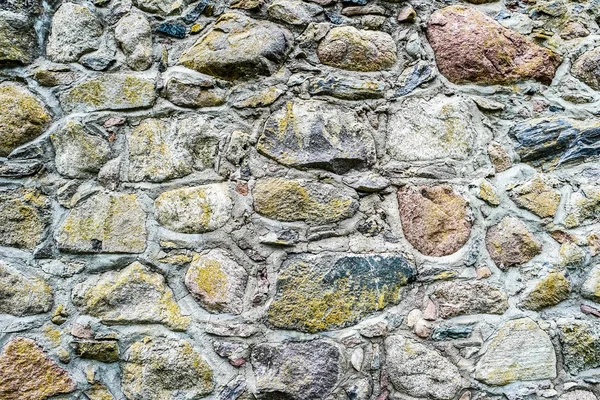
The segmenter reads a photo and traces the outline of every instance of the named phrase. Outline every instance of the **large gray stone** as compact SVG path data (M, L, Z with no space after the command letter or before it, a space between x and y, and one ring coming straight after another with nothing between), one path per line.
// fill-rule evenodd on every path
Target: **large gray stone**
M320 101L299 101L288 103L270 116L258 141L257 148L260 153L276 160L282 164L298 168L321 168L339 173L343 173L352 168L366 167L374 163L376 155L375 144L370 130L365 125L360 123L353 112L332 106Z
M130 13L121 19L117 24L115 28L115 37L126 55L127 59L127 63L134 71L140 71L148 69L152 64L152 32L150 24L144 15L140 13Z
M37 190L21 188L22 189L11 190L0 192L0 245L32 250L41 242L44 237L46 229L50 221L51 208L51 204L47 197L43 195Z
M53 290L45 281L38 277L29 275L22 272L0 260L0 314L8 314L18 316L23 316L44 313L50 311L53 304Z
M435 298L438 303L439 316L442 318L450 318L461 315L478 314L503 314L508 308L508 295L498 288L482 281L474 281L466 282L453 281L441 283L434 291Z
M33 24L33 20L26 15L7 11L0 11L0 64L9 63L16 63L27 64L31 63L37 54L37 40Z
M315 340L306 342L290 342L275 344L265 343L257 345L252 351L251 360L256 382L256 389L259 394L274 396L268 398L287 398L295 400L318 400L326 398L336 387L341 377L342 371L342 356L337 346L329 341L321 340Z
M457 367L435 350L417 341L399 335L390 337L385 340L386 355L386 364L390 380L394 387L399 391L415 397L445 400L451 400L455 398L464 385Z

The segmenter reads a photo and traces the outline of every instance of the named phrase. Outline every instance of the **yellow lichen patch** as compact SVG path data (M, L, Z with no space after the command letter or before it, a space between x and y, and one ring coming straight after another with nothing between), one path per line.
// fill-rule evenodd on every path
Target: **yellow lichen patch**
M496 206L500 204L500 198L495 189L487 180L482 180L480 184L479 195L480 198L488 203L493 206Z
M539 281L532 290L525 298L523 302L524 307L529 309L536 310L555 305L568 298L571 290L571 284L563 272L552 272Z
M46 338L55 346L59 346L61 343L62 332L61 331L54 328L51 326L47 325L43 327L43 333Z

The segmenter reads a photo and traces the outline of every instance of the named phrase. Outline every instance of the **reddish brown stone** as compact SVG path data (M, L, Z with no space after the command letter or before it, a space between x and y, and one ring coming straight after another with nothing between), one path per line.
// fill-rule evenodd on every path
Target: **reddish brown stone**
M536 44L522 35L504 27L488 16L470 7L455 5L436 11L431 17L428 24L427 37L435 53L438 69L446 78L455 83L509 84L520 80L534 79L547 84L551 82L561 61L557 54Z
M66 371L57 366L53 361L49 359L40 347L32 340L18 337L6 344L0 355L0 400L41 400L60 393L68 393L75 390L75 384Z
M403 232L406 238L417 250L425 255L438 257L451 254L459 250L468 240L471 230L471 224L467 218L468 211L467 202L447 185L431 187L404 187L398 191L399 208Z
M537 255L541 253L541 244L528 230L524 223L520 220L516 218L507 216L503 218L500 223L490 228L486 235L486 247L491 257L498 267L502 269L519 265L527 262Z

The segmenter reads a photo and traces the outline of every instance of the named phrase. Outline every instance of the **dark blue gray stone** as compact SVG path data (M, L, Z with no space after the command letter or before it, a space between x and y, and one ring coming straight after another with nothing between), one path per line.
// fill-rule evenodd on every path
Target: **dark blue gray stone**
M187 29L184 25L176 23L165 22L159 25L156 29L157 32L180 39L185 37Z

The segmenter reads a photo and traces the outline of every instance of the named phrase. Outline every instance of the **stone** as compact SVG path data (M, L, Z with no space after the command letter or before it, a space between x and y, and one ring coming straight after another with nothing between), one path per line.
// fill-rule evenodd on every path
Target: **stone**
M561 61L560 56L553 52L536 44L524 36L501 25L492 18L473 8L460 5L455 5L440 9L433 13L428 23L427 38L435 54L438 69L449 80L454 83L509 84L522 80L533 79L546 84L550 84Z
M52 26L46 49L46 52L50 60L60 63L76 62L83 55L98 49L100 44L100 37L103 32L102 24L91 8L86 6L68 2L64 2L54 14L52 21Z
M600 329L597 323L593 321L567 320L562 320L558 322L558 335L560 340L563 358L563 362L566 368L570 373L575 375L581 372L590 369L600 367Z
M269 106L285 93L285 90L280 86L267 86L263 88L256 88L256 91L251 87L237 87L232 94L233 101L232 106L239 109L248 108L256 108Z
M276 0L271 3L267 9L268 15L272 18L286 23L292 25L297 25L304 26L313 21L315 16L323 12L323 10L319 5L304 2L299 0Z
M115 37L121 47L127 58L127 63L132 70L136 71L142 71L148 69L152 64L152 30L150 24L144 15L140 13L130 13L121 19L117 24L115 28Z
M292 46L293 38L289 31L271 22L255 20L237 13L225 13L220 16L211 30L203 36L190 48L183 53L179 61L185 67L220 78L228 80L233 80L258 76L268 76L277 71L286 58Z
M76 384L66 371L49 358L44 352L33 340L21 337L16 337L5 344L0 355L0 397L4 400L41 400L58 394L73 392L76 388Z
M491 142L488 146L487 150L489 158L493 165L496 173L498 173L508 170L512 165L512 161L510 157L504 149L499 143L495 142Z
M581 287L580 291L582 296L587 299L600 303L600 265L595 265L590 271Z
M156 29L157 32L169 36L179 39L183 39L186 35L187 30L186 26L180 23L164 22L159 25Z
M560 33L560 37L565 40L569 40L588 36L590 33L588 29L581 22L577 21L572 21L567 23Z
M50 217L51 204L48 198L35 189L21 188L22 189L11 190L0 192L0 245L14 247L28 250L32 250L43 240Z
M582 54L572 65L571 72L574 76L595 90L600 90L600 47L597 47Z
M72 294L73 304L78 307L81 313L90 315L100 319L104 324L115 325L147 323L154 323L163 324L173 330L186 330L191 318L183 315L162 275L152 272L145 266L138 262L134 262L120 271L110 271L90 278L74 287Z
M578 161L586 157L600 155L600 142L597 138L600 121L592 118L581 120L559 117L542 118L530 119L514 125L509 132L509 136L517 142L515 149L523 162L527 162L535 166L546 166L550 168L555 168L567 163Z
M385 338L386 358L386 365L391 383L399 391L415 397L442 400L453 400L464 386L458 368L435 350L412 339L398 335Z
M389 88L384 81L369 79L363 79L351 76L340 76L337 74L330 74L323 77L316 77L311 80L308 90L311 95L325 95L347 100L359 100L376 98L380 98L384 97L386 92Z
M522 302L522 306L527 309L534 310L540 310L546 307L554 306L567 299L571 291L571 283L564 273L560 272L551 272L546 276L539 280L531 290L525 296Z
M219 249L214 249L203 255L195 255L185 275L185 284L192 295L207 311L215 313L225 313L240 314L243 310L243 303L248 275L245 269L223 251Z
M226 182L208 185L171 190L161 194L155 201L156 217L159 224L172 231L191 234L209 232L223 227L229 219L233 204L229 194L229 188Z
M399 10L397 17L397 21L400 22L412 22L416 19L417 15L416 11L409 5L404 7Z
M489 204L493 206L497 206L502 202L496 190L492 184L488 180L483 179L480 183L478 197L485 201Z
M376 31L359 30L350 26L345 26L341 27L335 27L331 29L320 43L317 49L317 54L320 61L326 65L346 70L366 72L384 70L390 69L397 61L397 50L396 45L392 37L387 33Z
M355 192L345 187L300 179L292 180L280 178L268 178L257 181L252 192L254 199L254 208L256 212L268 218L286 222L297 221L304 221L310 224L327 224L337 222L350 217L358 210L358 204Z
M542 252L542 245L528 229L522 221L514 217L506 216L496 225L488 229L486 236L486 248L492 259L499 268L504 269L520 265L529 261Z
M0 9L17 13L23 13L31 17L37 16L41 12L43 8L42 2L39 0L2 0L0 3Z
M409 243L421 253L428 256L439 257L455 253L466 243L470 236L471 226L467 202L448 185L440 185L429 187L423 186L419 187L411 186L406 186L398 190L398 198L400 217L404 234Z
M66 251L78 253L92 253L96 252L115 253L142 253L146 247L147 232L146 227L146 215L137 196L132 194L103 191L83 200L74 206L60 225L55 237L59 248Z
M55 151L55 163L57 171L62 175L69 178L89 178L95 176L101 168L111 157L111 149L107 141L103 138L89 133L81 123L69 120L66 124L50 136L51 141Z
M542 218L554 216L560 203L561 198L560 191L553 189L553 183L547 177L540 175L536 175L533 179L510 188L509 197L520 207L528 210Z
M191 2L190 0L133 0L134 5L142 10L152 13L155 13L160 15L165 16L177 13L181 11L187 4Z
M122 368L122 375L121 388L124 395L130 400L187 399L199 399L211 393L214 387L213 370L202 355L188 341L175 339L146 337L132 344L126 351Z
M567 214L565 218L565 224L567 228L574 228L581 225L586 225L595 221L600 215L600 186L582 185L579 191L573 194L567 206Z
M368 315L399 302L403 287L416 278L416 269L402 255L390 254L367 255L326 253L318 256L301 255L287 259L280 270L277 280L275 297L268 310L268 322L275 327L313 333L323 331L339 329L356 323Z
M361 124L353 112L335 107L330 106L326 103L319 101L299 101L289 102L270 116L265 125L257 144L257 149L260 153L285 165L297 168L320 168L339 173L344 173L353 168L363 168L373 164L376 158L375 142L371 133L365 125Z
M591 392L582 390L574 390L566 393L560 396L558 400L598 400L596 396Z
M38 52L37 40L32 22L32 20L25 15L8 11L0 11L0 64L10 64L14 63L29 64L33 61Z
M110 363L119 361L119 350L117 341L113 340L74 340L72 344L75 354L80 357L86 359L90 359L106 363Z
M194 74L187 72L176 70L167 78L166 85L166 95L167 99L178 106L195 108L200 107L214 107L224 104L226 92L222 88L215 87L216 83L214 78L199 74Z
M51 122L52 118L40 100L24 87L11 83L2 83L0 86L0 157L5 157L18 147L34 139L42 134Z
M99 382L94 382L89 389L83 393L91 400L115 400L115 398L106 387L106 386Z
M429 100L412 97L403 100L392 106L387 130L386 151L393 159L401 161L429 161L450 159L460 161L465 161L470 159L476 139L490 135L483 123L483 117L473 101L457 96L449 98L443 95L439 95Z
M580 266L584 263L586 258L586 254L584 250L580 248L577 244L568 242L562 244L559 250L559 263L561 266L565 266L569 268L576 268Z
M74 87L64 92L59 96L62 107L69 112L87 112L103 110L123 110L149 107L153 105L156 97L154 84L154 80L152 79L130 74L104 74L75 85Z
M53 303L53 290L45 281L38 277L29 275L24 273L0 260L0 314L7 314L20 317L23 316L45 313L51 310Z
M555 351L549 336L531 318L521 318L506 322L497 332L490 341L484 354L476 365L474 378L488 385L501 386L518 381L531 381L556 378L557 374Z
M267 395L271 398L285 398L297 400L319 400L327 398L340 381L342 370L342 355L339 349L334 343L324 340L314 340L305 342L263 343L255 346L251 355L251 361L256 381L256 389L259 394Z
M470 281L466 282L454 281L444 282L437 286L434 293L439 309L439 317L446 319L462 315L481 314L503 314L509 307L507 294L498 288L483 281Z

